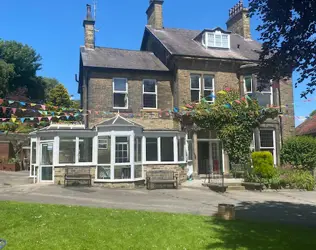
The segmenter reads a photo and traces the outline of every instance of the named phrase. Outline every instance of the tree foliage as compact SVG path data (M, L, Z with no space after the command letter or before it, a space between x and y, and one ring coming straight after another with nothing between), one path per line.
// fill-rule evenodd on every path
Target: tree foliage
M250 14L259 16L262 21L262 25L258 25L257 29L261 34L261 39L263 42L263 49L260 55L260 68L259 77L263 79L271 76L275 79L286 76L291 76L292 69L301 73L297 83L301 83L305 80L308 80L307 89L301 94L304 96L315 91L316 83L316 44L315 40L316 26L316 0L250 0Z
M288 139L284 144L281 151L281 160L282 164L289 164L295 168L309 170L313 170L316 166L316 138L307 136L300 136L294 137Z
M253 130L258 127L268 118L274 118L278 115L278 111L275 109L266 109L259 106L257 101L249 97L240 99L240 95L238 91L234 90L230 90L228 91L219 91L216 96L216 100L214 104L207 103L204 99L198 104L194 105L192 119L199 127L210 130L216 130L219 139L222 141L224 150L226 151L232 163L239 164L243 164L249 162L250 156L250 145L253 138Z
M68 93L67 89L61 84L57 84L50 92L48 98L48 104L52 105L53 106L57 106L69 108L72 104L72 102Z
M42 100L44 97L44 90L43 83L40 78L36 77L36 72L41 69L41 56L37 54L35 50L27 45L14 41L6 41L0 40L0 69L1 73L4 72L4 74L0 74L0 78L1 86L4 91L1 92L2 97L9 92L15 91L16 89L26 87L28 90L28 96L32 99Z

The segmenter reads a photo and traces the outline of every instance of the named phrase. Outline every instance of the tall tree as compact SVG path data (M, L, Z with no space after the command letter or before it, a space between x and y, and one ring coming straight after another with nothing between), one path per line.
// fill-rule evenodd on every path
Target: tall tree
M9 90L9 84L10 80L14 77L14 65L12 64L8 64L3 60L0 59L0 97L4 97L8 92Z
M62 84L58 84L56 87L51 90L47 101L49 102L47 103L53 106L69 107L73 104L72 103L71 99L67 90Z
M256 28L261 34L261 39L263 42L263 49L260 55L261 67L259 75L261 78L272 77L276 79L282 77L291 75L292 70L295 70L301 74L296 85L308 79L307 89L302 94L305 98L306 95L314 92L316 88L316 35L316 0L250 0L250 11L251 15L258 15L263 23Z
M44 89L42 80L36 76L36 72L41 69L41 56L37 54L35 50L29 46L15 41L6 41L0 40L0 58L3 62L2 62L0 67L8 69L9 65L14 68L14 75L5 82L3 81L5 85L4 88L9 92L17 90L15 89L26 87L28 90L28 95L30 98L39 100L44 98ZM3 63L4 61L6 65Z
M44 87L45 101L47 101L49 97L51 90L55 88L58 84L62 84L55 78L43 77L41 77L41 79L43 82Z

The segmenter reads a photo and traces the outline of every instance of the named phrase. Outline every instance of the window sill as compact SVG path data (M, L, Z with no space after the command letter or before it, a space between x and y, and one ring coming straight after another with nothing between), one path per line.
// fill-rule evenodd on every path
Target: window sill
M187 164L187 162L145 162L142 164L147 165L174 165Z
M139 111L144 112L161 112L161 109L155 108L143 108Z
M131 108L127 108L117 107L118 108L114 107L110 109L110 112L114 112L129 113L133 113L133 110Z
M145 180L144 178L136 178L134 179L128 179L114 180L106 179L108 180L98 179L94 179L93 182L96 183L131 183L133 182Z

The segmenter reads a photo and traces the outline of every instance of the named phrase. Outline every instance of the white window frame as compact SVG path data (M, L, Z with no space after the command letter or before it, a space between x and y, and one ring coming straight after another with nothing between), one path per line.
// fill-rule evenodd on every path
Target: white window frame
M117 77L113 78L112 88L113 92L113 108L116 109L128 109L129 105L128 90L128 79L126 78L120 78ZM115 107L114 95L116 94L125 94L126 98L126 106L124 107ZM126 89L125 91L121 91L115 90L115 80L125 80Z
M108 150L108 139L107 138L105 139L98 137L98 150ZM105 145L105 147L104 148L100 147L100 143L101 145ZM101 144L100 141L103 141Z
M199 74L195 74L194 73L190 74L190 98L191 96L190 100L192 100L192 90L195 91L199 91L199 99L195 101L197 101L200 102L201 98L201 77L203 77ZM192 76L198 76L199 78L199 88L192 88Z
M255 90L254 92L253 80L252 75L245 75L244 78L243 82L244 86L244 92L246 95L249 94L254 94L252 93L261 94L270 94L270 106L273 106L274 105L273 100L273 94L272 79L270 82L271 86L270 87L270 91L264 91L258 92ZM251 81L251 91L247 91L246 84L246 80L245 82L246 77L250 77Z
M207 48L219 48L230 49L230 35L222 32L218 30L217 30L213 32L206 32L205 38L205 42L203 42L203 45ZM220 35L221 37L221 46L216 46L216 35ZM228 47L224 47L223 44L223 36L227 36L228 42ZM211 44L209 40L209 36L213 36L214 40L214 44Z
M157 80L155 79L143 79L143 109L157 109L158 107L158 97L157 84ZM156 102L155 107L145 107L144 104L144 97L145 93L147 95L155 95L156 97ZM145 92L145 81L154 81L155 83L155 92Z
M276 165L277 164L276 159L276 138L275 129L264 128L260 128L259 135L259 147L260 151L269 150L273 150L274 165ZM272 131L273 133L273 147L262 147L261 144L261 140L260 131Z
M202 89L204 98L207 98L204 95L205 93L204 92L207 91L211 91L213 94L214 96L215 90L215 79L214 75L210 75L207 74L203 75L203 91ZM212 88L206 88L205 83L205 78L207 77L211 77L212 79ZM212 97L212 101L206 101L209 103L214 103L214 97Z

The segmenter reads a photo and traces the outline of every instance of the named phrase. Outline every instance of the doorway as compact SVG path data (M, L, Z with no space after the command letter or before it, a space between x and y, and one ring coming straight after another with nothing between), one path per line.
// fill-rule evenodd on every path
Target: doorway
M213 173L220 173L222 168L222 158L221 145L220 141L208 140L210 141L198 141L198 175Z
M40 144L40 158L39 177L39 181L42 182L53 182L54 180L54 176L53 157L53 142L44 142Z

